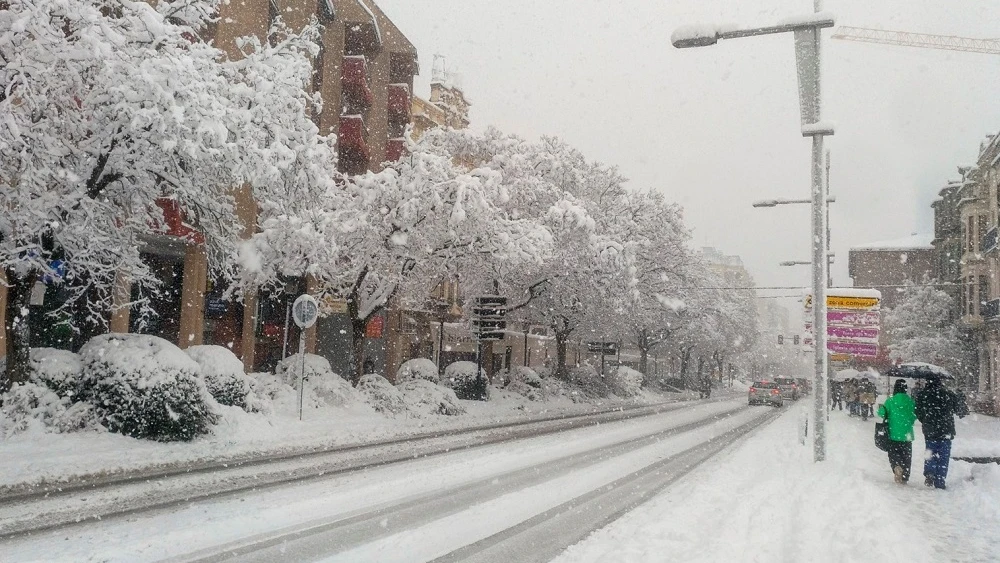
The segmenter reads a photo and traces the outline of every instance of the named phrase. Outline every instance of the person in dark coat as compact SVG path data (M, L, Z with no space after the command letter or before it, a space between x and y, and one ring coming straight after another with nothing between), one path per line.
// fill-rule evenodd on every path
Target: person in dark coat
M959 397L953 392L945 388L940 379L930 379L917 396L915 412L922 425L927 453L924 466L925 486L944 489L950 460L951 443L956 434L954 416L964 417L968 413Z

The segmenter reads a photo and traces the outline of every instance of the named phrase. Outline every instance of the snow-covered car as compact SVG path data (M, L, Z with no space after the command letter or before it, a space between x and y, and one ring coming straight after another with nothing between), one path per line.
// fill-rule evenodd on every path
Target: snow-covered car
M781 388L776 382L770 381L759 381L753 383L748 391L748 405L752 406L763 404L768 404L778 407L783 406L784 400Z
M786 377L779 377L774 379L774 382L780 387L783 398L789 400L797 400L799 397L799 387L797 382L794 378Z

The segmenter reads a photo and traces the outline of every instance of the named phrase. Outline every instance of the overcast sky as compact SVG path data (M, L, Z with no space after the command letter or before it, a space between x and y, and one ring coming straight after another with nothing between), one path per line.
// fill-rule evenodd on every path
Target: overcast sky
M418 48L422 65L416 94L426 97L434 53L446 56L449 69L461 73L464 89L472 104L473 128L495 127L533 139L543 134L560 136L593 159L618 165L634 187L657 188L682 205L696 246L712 246L742 258L760 286L809 285L808 267L778 267L780 260L809 260L809 214L806 205L752 210L751 201L764 198L809 198L811 141L800 136L792 37L785 35L725 41L711 48L675 50L668 41L675 27L694 22L766 24L813 10L808 0L376 0ZM848 285L847 251L852 245L932 231L930 203L947 180L957 178L956 165L973 163L984 135L1000 131L1000 56L833 41L824 33L824 118L837 123L836 135L827 141L832 153L832 191L838 198L831 215L836 285ZM1000 37L1000 21L995 0L825 0L824 9L835 14L839 25L982 37Z

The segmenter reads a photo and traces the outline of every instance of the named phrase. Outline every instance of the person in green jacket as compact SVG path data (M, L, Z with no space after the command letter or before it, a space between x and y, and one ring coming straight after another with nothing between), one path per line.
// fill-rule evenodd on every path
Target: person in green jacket
M878 408L878 416L887 421L889 438L888 458L895 478L895 482L905 484L910 476L912 457L912 442L914 438L914 423L916 419L914 400L907 394L907 385L905 380L899 379L894 383L893 394Z

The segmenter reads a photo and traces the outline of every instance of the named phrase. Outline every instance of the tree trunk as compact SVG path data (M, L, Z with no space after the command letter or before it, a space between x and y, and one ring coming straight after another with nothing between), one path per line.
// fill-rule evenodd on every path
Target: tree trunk
M644 384L650 380L647 373L649 346L649 337L647 329L642 329L637 332L636 344L640 351L639 370L645 376L643 380Z
M30 345L31 329L28 316L30 307L31 294L38 274L34 271L26 275L19 275L12 269L8 268L6 272L8 287L6 314L6 328L8 339L8 349L6 371L3 378L0 378L0 393L6 392L14 384L28 381L30 373Z
M354 372L351 378L351 382L355 387L359 383L360 379L364 374L365 350L365 331L367 323L365 319L358 319L355 315L351 315L352 335L352 352L354 363Z
M693 347L689 347L685 348L682 347L680 361L681 359L680 372L680 377L683 383L686 385L687 377L687 371L690 364L690 357Z
M557 367L554 375L559 378L568 381L569 377L568 369L566 364L567 348L567 344L570 334L568 331L556 331L555 333L557 360Z

